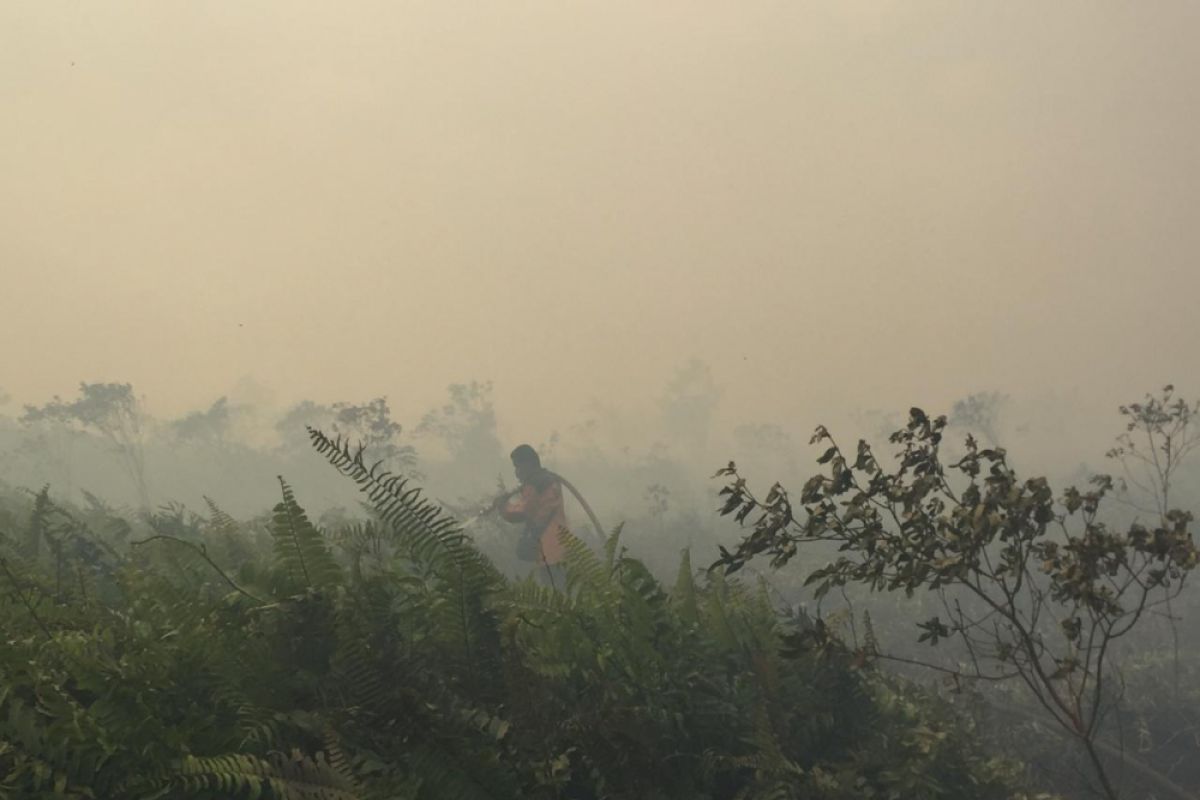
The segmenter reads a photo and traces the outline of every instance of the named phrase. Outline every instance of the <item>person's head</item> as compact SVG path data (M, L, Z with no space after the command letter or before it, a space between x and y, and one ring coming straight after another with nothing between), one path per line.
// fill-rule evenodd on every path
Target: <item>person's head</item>
M525 483L541 470L540 458L534 449L529 444L522 444L513 450L510 457L514 466L516 477L521 483Z

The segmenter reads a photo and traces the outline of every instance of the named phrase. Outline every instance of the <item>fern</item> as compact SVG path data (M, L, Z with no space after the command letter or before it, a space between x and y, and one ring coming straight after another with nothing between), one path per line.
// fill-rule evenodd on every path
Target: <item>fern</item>
M216 756L186 756L173 769L165 770L146 787L152 791L167 789L173 797L179 792L219 792L228 796L259 799L266 791L273 800L362 800L350 781L330 765L322 753L311 759L294 750L290 755L274 754L268 758L236 753ZM138 786L136 780L128 789Z
M431 600L427 608L436 623L437 639L447 645L443 656L453 666L459 678L481 691L491 690L492 682L486 678L498 667L495 654L498 643L497 621L490 604L503 581L498 571L474 546L455 520L422 496L419 488L411 487L407 478L379 470L379 463L369 468L363 463L361 447L354 451L340 437L331 440L317 429L309 428L310 437L316 450L340 472L354 481L370 500L381 520L389 528L393 545L433 582Z
M616 546L620 533L619 529L610 536L606 543L606 560L601 560L587 544L567 530L563 529L557 533L564 550L563 562L567 573L567 589L569 593L579 593L588 592L607 597L614 562Z
M617 566L618 559L626 551L620 544L620 540L624 526L624 522L615 527L610 536L605 539L604 544L604 550L608 569L611 573Z
M690 554L690 550L685 548L682 553L678 574L672 593L672 598L675 603L684 622L690 625L698 624L700 617L697 603L693 569Z
M49 517L53 510L53 505L49 497L49 485L45 485L35 494L34 505L23 550L23 555L32 560L38 559L41 552L41 543L47 537L50 527Z
M450 517L406 481L362 464L361 452L313 431L313 445L365 493L378 517L327 537L307 517L288 484L260 538L210 501L203 519L175 506L139 523L177 540L174 546L147 546L115 561L102 546L93 551L114 571L112 604L93 601L108 576L87 570L86 539L112 544L119 535L98 503L74 517L43 496L38 517L38 559L17 557L31 545L23 525L0 537L0 556L11 571L0 593L0 800L48 800L53 797L122 800L203 800L259 797L263 800L506 800L510 798L601 797L617 800L695 797L844 800L874 791L876 796L998 799L1006 787L982 767L972 737L942 736L953 729L923 697L866 669L849 670L846 650L830 645L826 658L797 646L781 656L781 622L765 594L717 574L699 580L685 551L670 593L621 544L619 528L597 550L563 532L568 591L503 578ZM256 587L254 576L272 575L275 601L229 586ZM57 580L60 564L80 583L79 592ZM20 519L31 519L37 496L21 506ZM244 571L226 574L218 564L237 564ZM51 541L64 558L47 559Z
M209 521L214 531L226 535L236 535L240 530L240 526L234 518L217 505L213 499L204 494L203 498L209 510L210 514Z
M878 655L879 651L878 640L869 611L864 609L863 614L864 640L863 648L867 657L872 657Z
M379 462L368 468L362 460L362 447L352 451L348 442L340 437L331 439L319 430L309 427L309 435L315 449L341 473L355 482L369 500L381 519L392 531L395 541L415 560L444 575L452 574L455 568L465 569L483 590L501 581L494 568L473 546L454 518L444 513L440 507L421 496L421 489L410 485L410 479L381 470Z
M363 710L369 714L384 717L399 715L399 710L392 708L394 695L389 691L401 665L393 662L388 670L380 663L382 654L372 647L370 631L387 630L387 624L377 627L375 622L385 620L385 616L374 617L368 612L364 620L360 615L361 603L340 608L337 613L338 646L333 658L331 674L331 691L337 694L346 707Z
M283 500L274 507L271 530L277 566L284 572L288 588L295 590L331 588L342 583L342 569L333 557L324 538L318 529L309 521L305 512L297 502L290 486L283 478L279 477Z

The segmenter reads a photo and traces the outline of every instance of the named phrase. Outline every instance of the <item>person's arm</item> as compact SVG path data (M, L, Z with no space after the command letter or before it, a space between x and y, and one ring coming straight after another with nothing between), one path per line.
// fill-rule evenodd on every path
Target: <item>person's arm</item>
M503 519L507 521L516 523L525 521L529 512L530 487L523 487L520 492L512 496L502 503L498 509Z

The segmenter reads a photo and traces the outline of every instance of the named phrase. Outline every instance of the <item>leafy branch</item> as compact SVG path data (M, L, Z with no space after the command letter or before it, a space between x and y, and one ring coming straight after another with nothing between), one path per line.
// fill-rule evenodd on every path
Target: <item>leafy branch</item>
M720 512L751 528L732 552L724 547L714 567L732 574L756 556L767 556L774 567L785 566L804 544L836 544L841 556L806 577L819 599L832 588L856 583L872 591L934 592L947 612L920 623L919 641L934 646L944 639L960 640L972 658L962 677L991 680L1004 675L1018 679L1050 718L1084 747L1105 796L1115 798L1117 794L1095 741L1109 702L1105 687L1112 643L1134 629L1153 608L1170 603L1199 559L1189 531L1191 513L1165 509L1157 526L1134 524L1124 531L1112 530L1099 516L1103 501L1114 485L1110 477L1098 475L1085 492L1071 487L1056 498L1045 478L1019 479L1002 448L980 449L973 437L966 436L966 454L955 463L945 463L940 455L946 420L912 408L907 425L890 436L898 466L886 470L864 440L850 454L820 425L810 441L827 446L817 461L824 469L802 485L797 506L785 488L776 483L760 501L732 462L716 474L727 479Z

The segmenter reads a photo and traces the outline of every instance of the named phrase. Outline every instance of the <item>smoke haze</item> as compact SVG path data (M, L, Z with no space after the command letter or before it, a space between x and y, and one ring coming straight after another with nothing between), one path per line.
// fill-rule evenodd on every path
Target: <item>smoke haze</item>
M14 405L72 392L80 380L131 380L157 414L178 414L253 382L279 401L387 395L403 420L439 402L449 382L491 378L505 435L533 441L585 419L599 406L652 410L668 375L695 356L707 362L723 393L717 416L726 427L767 420L809 427L839 409L940 407L973 390L998 388L1034 403L1051 396L1107 421L1116 404L1171 379L1187 391L1196 367L1200 170L1198 8L1195 4L722 3L438 3L7 3L0 11L0 234L2 385Z

